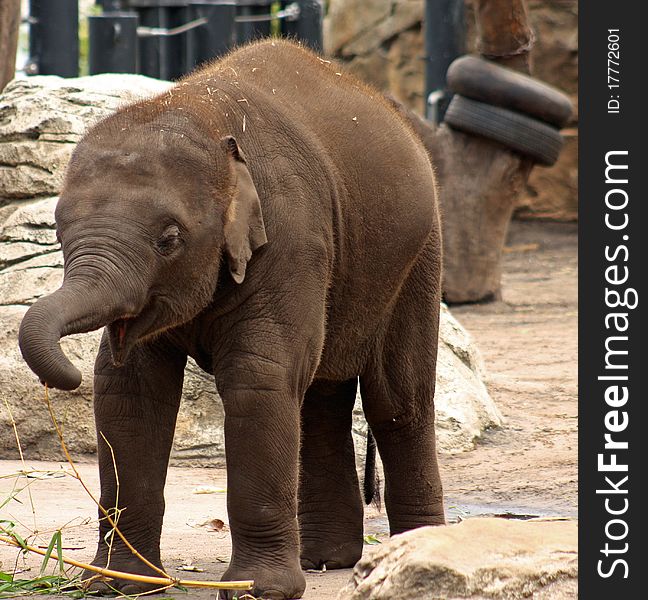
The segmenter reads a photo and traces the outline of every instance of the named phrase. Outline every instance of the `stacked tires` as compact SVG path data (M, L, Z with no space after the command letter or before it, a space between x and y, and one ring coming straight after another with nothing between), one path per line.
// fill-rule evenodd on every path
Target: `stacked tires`
M448 88L454 95L443 120L453 128L470 134L479 135L498 142L540 164L547 166L554 165L565 142L559 130L567 124L572 112L571 101L562 92L530 77L474 56L464 56L454 61L448 70L447 77Z

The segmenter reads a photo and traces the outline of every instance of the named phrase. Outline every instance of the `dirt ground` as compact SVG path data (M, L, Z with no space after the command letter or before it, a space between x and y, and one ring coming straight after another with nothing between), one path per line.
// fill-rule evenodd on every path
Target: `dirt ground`
M442 458L441 465L448 504L475 504L483 510L490 505L495 510L506 509L513 513L577 515L577 226L570 224L514 222L510 231L503 268L503 300L497 303L454 307L451 311L473 336L485 359L489 392L506 419L505 426L487 433L473 452Z
M486 360L488 388L507 421L503 427L486 433L473 452L440 458L449 520L483 514L577 516L577 230L574 224L513 223L504 260L503 299L496 303L455 307L452 311L474 337ZM167 507L162 544L163 559L168 572L188 578L217 580L225 569L231 549L228 531L212 531L207 523L219 518L227 522L224 490L226 483L224 470L170 468L167 489ZM83 562L93 558L96 510L77 482L68 477L45 476L29 480L35 511L34 517L26 491L19 494L23 504L12 502L0 510L0 519L12 519L41 532L40 543L46 545L54 530L66 524L62 541L68 555ZM308 573L306 600L333 600L350 575L350 570ZM0 570L31 569L19 577L30 578L37 576L40 559L23 559L17 551L0 544ZM17 481L5 477L21 469L19 461L0 461L0 505ZM387 537L387 520L372 507L366 514L365 534ZM79 464L81 474L91 490L98 490L98 478L94 464ZM27 461L30 468L57 471L60 464ZM187 595L173 591L173 597L215 598L214 592L191 592ZM186 563L205 570L201 573L183 573L176 569ZM201 487L212 493L195 493Z

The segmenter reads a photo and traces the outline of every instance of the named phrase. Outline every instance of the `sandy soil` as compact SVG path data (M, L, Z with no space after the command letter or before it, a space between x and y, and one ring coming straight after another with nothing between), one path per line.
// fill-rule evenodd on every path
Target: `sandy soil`
M484 356L488 370L487 385L507 421L504 427L486 433L473 452L440 458L449 518L484 514L577 516L577 381L576 374L577 334L577 246L575 225L513 223L504 262L503 300L492 304L455 307L453 312L474 336ZM228 531L215 532L205 524L217 518L227 522L225 503L225 475L223 470L170 468L167 489L167 513L162 541L163 559L170 574L216 581L226 566L231 548ZM94 551L96 510L77 482L70 478L49 476L29 481L35 509L34 517L26 490L19 495L23 503L12 502L0 510L0 519L12 519L41 532L40 543L47 545L53 530L66 524L63 540L67 555L82 561L91 559ZM333 600L350 575L350 570L309 573L306 600ZM32 569L21 576L29 579L37 575L40 559L24 559L16 551L0 544L0 570ZM387 533L386 517L372 508L367 512L365 531L385 538ZM78 468L91 490L99 489L95 465L82 463ZM16 483L21 488L26 480L0 479L0 504ZM20 470L18 461L4 461L0 463L0 478ZM58 471L59 464L28 461L30 468ZM183 573L176 569L186 563L204 569L203 573ZM213 592L190 592L189 598L214 598ZM194 494L198 486L211 486L212 494ZM172 596L188 597L176 592Z
M507 509L514 513L576 515L577 501L577 232L575 224L517 223L511 228L503 268L503 301L491 304L454 307L452 312L474 337L485 359L489 392L507 420L504 427L486 433L475 451L441 459L442 471L448 503L475 504L484 509L491 504L495 511Z

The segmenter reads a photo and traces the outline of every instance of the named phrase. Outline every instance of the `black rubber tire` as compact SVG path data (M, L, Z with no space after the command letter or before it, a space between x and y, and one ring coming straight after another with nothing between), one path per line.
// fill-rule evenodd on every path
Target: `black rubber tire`
M450 90L465 97L525 114L560 128L566 125L572 113L572 106L570 98L557 89L528 76L475 56L464 56L455 60L450 66L447 73L447 83Z
M455 95L452 100L446 112L444 121L453 128L464 132L482 136L501 143L510 149L532 158L538 163L548 166L555 164L565 140L557 129L540 121L512 111Z

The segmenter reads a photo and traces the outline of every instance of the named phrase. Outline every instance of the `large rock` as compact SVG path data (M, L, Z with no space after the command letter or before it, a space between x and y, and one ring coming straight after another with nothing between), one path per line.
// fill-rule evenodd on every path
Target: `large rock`
M437 363L437 379L435 399L437 440L441 451L449 453L459 452L471 449L484 430L502 424L503 417L491 399L483 382L485 371L482 357L470 335L452 315L446 306L442 304L439 337L439 349Z
M384 90L388 90L407 105L419 112L423 112L423 75L424 71L422 25L424 6L423 0L382 0L371 2L360 0L332 0L329 4L329 11L324 23L324 47L326 53L342 60L352 73Z
M369 549L355 567L351 581L339 594L338 600L408 600L419 598L454 600L467 598L512 600L526 598L573 598L577 583L577 523L573 521L514 521L490 518L472 518L455 525L439 527L425 527L395 536L385 543Z
M71 152L88 125L113 111L122 104L139 97L168 89L170 83L135 75L107 75L69 79L50 76L39 76L26 79L16 79L7 86L0 101L0 205L10 199L32 198L38 196L51 196L59 193L63 173Z
M13 106L0 124L0 153L9 138L27 139L19 123L36 131L54 113L51 106L45 107L45 90L57 90L50 102L66 104L66 115L58 119L58 134L66 151L55 155L60 167L42 171L34 193L22 186L25 180L0 175L0 185L10 192L12 200L0 208L0 403L7 401L28 456L43 459L60 459L60 449L43 403L43 389L22 359L17 344L17 334L21 319L28 307L41 297L54 291L62 283L63 263L55 235L54 212L57 196L39 197L44 190L57 191L60 184L59 174L86 125L115 109L127 86L130 98L165 89L168 85L143 77L100 76L74 80L40 77L26 82L9 84L8 95L0 100L0 107ZM440 451L455 452L470 449L484 430L501 424L502 420L483 383L483 366L478 352L469 336L444 307L441 322L437 392L437 425ZM186 463L220 464L224 455L222 406L211 377L190 361L186 371L183 401L176 432L173 457ZM83 373L83 384L74 392L51 391L50 396L64 427L70 449L78 453L94 452L95 442L92 408L92 372L101 332L67 337L62 342L63 349ZM0 411L0 458L16 457L11 419L7 411ZM42 166L52 160L49 145L35 136L29 142L31 159ZM367 426L358 405L354 427L361 450ZM108 81L119 86L112 92ZM71 94L75 103L67 102Z

